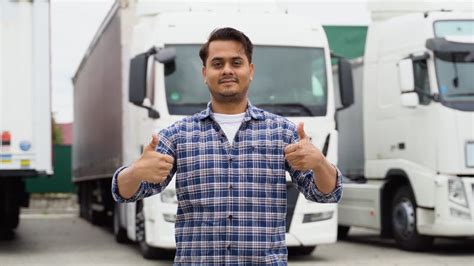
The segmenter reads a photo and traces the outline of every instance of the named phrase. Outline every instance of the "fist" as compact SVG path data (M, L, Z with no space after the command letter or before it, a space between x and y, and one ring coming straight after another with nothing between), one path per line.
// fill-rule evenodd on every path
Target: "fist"
M134 175L141 180L153 183L159 183L163 182L170 173L174 163L174 157L156 152L156 148L159 144L159 140L157 135L152 135L152 141L145 147L141 156L138 160L134 162L132 166Z
M324 156L319 149L314 146L311 142L309 136L307 136L304 130L304 125L302 122L298 124L297 129L299 139L298 143L288 144L284 150L285 158L293 169L302 171L315 169L325 160Z

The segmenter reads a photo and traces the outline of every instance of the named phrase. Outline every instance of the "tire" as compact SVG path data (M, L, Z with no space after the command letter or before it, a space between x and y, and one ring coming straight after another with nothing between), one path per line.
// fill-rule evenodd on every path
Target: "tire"
M120 223L120 217L118 205L119 206L116 202L114 209L113 224L113 232L117 243L128 243L129 241L126 229L121 226Z
M86 199L87 197L86 192L86 188L84 184L80 183L78 186L78 194L79 212L79 216L84 219L87 220L88 220L88 215Z
M348 235L350 228L350 226L345 226L339 225L337 231L337 239L340 240L346 239Z
M136 241L138 242L141 253L144 258L152 260L161 259L165 257L165 252L161 249L149 246L146 242L146 236L145 219L142 202L137 202L136 225Z
M424 236L419 234L416 227L416 204L412 190L409 186L403 186L397 190L392 202L391 220L394 239L399 247L404 250L413 251L423 251L428 249L432 246L434 238L430 236Z
M290 255L298 255L296 256L305 255L311 255L315 250L317 246L302 246L298 247L289 247L288 249L288 253L289 251Z
M89 215L90 221L93 225L102 226L106 225L107 223L107 218L105 213L93 210L91 206L89 208Z
M20 199L18 198L18 194L24 192L19 188L21 184L18 180L7 180L6 183L0 184L0 229L8 236L10 231L17 228L19 224L20 204ZM8 237L5 238L8 239Z
M9 229L0 229L0 240L7 240L7 241L15 239L15 232L13 230Z

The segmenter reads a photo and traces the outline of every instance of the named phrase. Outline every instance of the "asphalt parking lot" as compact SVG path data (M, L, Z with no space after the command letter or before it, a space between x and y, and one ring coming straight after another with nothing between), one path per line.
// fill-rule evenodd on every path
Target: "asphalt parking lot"
M80 218L73 212L48 214L34 213L22 214L20 225L13 240L7 241L0 241L0 265L172 265L172 256L166 260L151 261L143 259L136 244L119 244L114 241L113 236L109 229L92 225ZM474 265L474 239L455 240L451 239L445 239L437 240L432 250L424 253L415 253L398 250L393 241L379 238L375 232L362 229L351 230L348 240L340 241L335 244L318 246L314 253L308 256L289 256L289 265L450 265Z

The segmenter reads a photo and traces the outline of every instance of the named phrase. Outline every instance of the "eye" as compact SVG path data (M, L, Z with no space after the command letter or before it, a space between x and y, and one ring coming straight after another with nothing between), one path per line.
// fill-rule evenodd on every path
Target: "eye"
M241 66L242 64L242 60L238 59L239 60L234 60L233 63L234 66Z
M222 63L218 61L214 61L213 60L212 65L214 68L218 68L222 66Z

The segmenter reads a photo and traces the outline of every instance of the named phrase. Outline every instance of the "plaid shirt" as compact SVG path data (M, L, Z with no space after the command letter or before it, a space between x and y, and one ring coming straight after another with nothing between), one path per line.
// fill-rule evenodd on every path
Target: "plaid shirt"
M177 122L160 132L157 152L170 155L175 158L175 165L166 180L159 184L142 182L138 191L133 197L127 200L119 196L116 177L121 168L115 173L112 184L112 192L115 199L120 202L132 202L161 192L169 183L176 172L176 190L178 201L178 208L175 226L176 250L175 265L228 264L287 265L287 250L285 242L286 213L287 209L287 191L285 171L289 172L293 182L298 190L309 200L317 202L338 202L342 194L341 175L338 170L337 185L334 191L328 194L321 193L314 184L312 171L295 171L284 158L284 149L288 144L296 142L298 138L295 125L284 118L264 111L249 104L243 122L231 146L219 125L213 118L213 114L209 104L206 110Z

